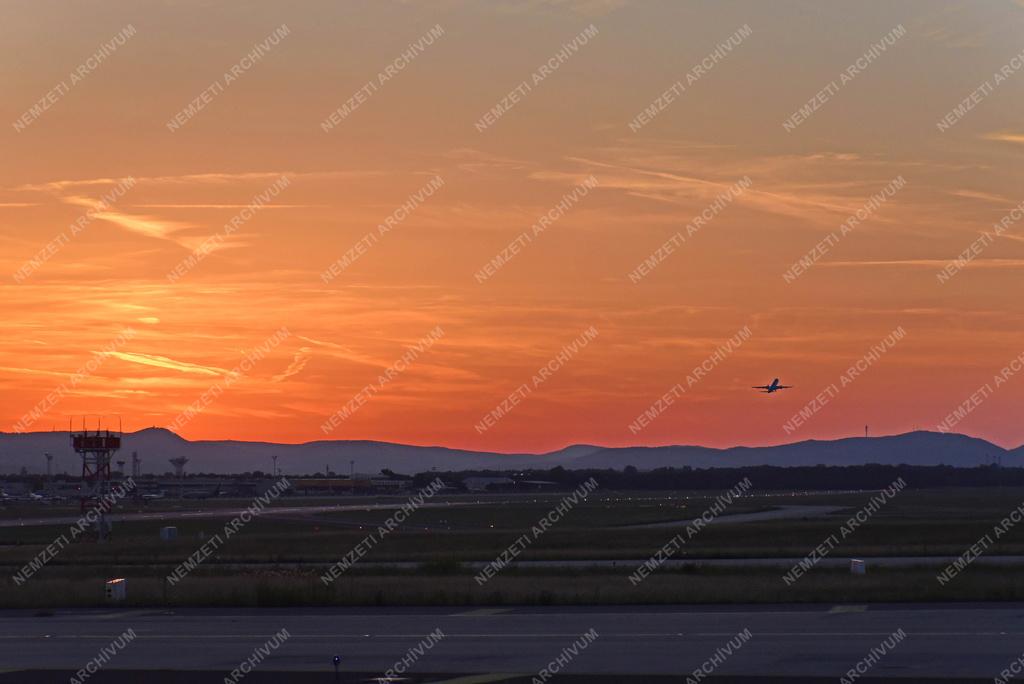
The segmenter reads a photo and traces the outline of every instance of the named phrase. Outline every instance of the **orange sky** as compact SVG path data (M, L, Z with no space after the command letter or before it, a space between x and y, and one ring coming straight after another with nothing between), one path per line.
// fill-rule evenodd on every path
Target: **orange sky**
M325 438L324 421L358 397L364 398L329 436L508 451L553 449L571 443L748 445L862 434L866 423L875 435L935 426L1023 351L1024 222L1015 223L947 283L937 273L1024 199L1024 75L1011 66L997 84L993 76L1024 50L1024 2L678 2L591 0L491 2L105 3L73 5L17 0L0 7L0 121L0 316L0 430L9 431L38 405L42 413L23 427L48 430L82 414L122 415L126 429L169 424L197 400L203 410L179 424L183 437L303 441ZM1015 372L954 428L1010 447L1024 442L1024 379ZM907 335L791 434L782 425L900 325ZM900 175L907 184L791 283L782 274ZM636 283L628 275L743 177L751 184ZM746 325L752 335L691 386L692 370ZM782 123L844 73L854 74L791 131ZM680 78L686 87L639 131L628 125ZM639 432L628 427L678 382L687 390ZM694 81L692 68L745 25L750 33ZM537 221L590 176L597 184L538 232ZM537 372L592 326L597 335L536 382ZM224 226L283 177L287 179L267 204L226 231ZM849 66L900 25L906 32L854 73ZM530 390L488 430L474 428L525 384ZM513 242L519 253L481 283L474 275ZM289 332L249 369L237 370L249 353L282 328ZM526 80L510 109L482 130L475 124ZM196 266L174 280L167 273L218 234ZM327 131L320 125L370 82L361 102ZM973 92L976 102L945 132L936 124ZM797 387L769 397L748 389L775 377ZM202 108L173 131L167 123L207 92ZM354 248L359 258L326 280L321 274ZM100 61L84 61L128 28L129 35ZM564 60L555 56L591 25L596 30ZM409 199L436 177L442 181L422 202ZM27 274L22 267L49 245L53 252ZM72 224L90 210L96 215L72 236ZM426 346L421 340L439 326L444 334ZM415 359L398 361L419 341Z

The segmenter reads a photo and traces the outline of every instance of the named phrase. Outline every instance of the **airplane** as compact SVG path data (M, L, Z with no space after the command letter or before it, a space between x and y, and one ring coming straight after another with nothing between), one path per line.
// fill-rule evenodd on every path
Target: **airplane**
M165 495L162 491L158 493L148 493L142 495L142 499L145 501L160 499L165 498Z
M779 390L786 389L794 387L792 386L779 385L779 379L775 378L770 385L760 386L754 386L751 388L763 390L763 393L772 393Z
M0 492L0 498L5 502L19 503L22 502L39 502L46 501L44 497L38 494L30 493L23 495L11 495L4 492Z

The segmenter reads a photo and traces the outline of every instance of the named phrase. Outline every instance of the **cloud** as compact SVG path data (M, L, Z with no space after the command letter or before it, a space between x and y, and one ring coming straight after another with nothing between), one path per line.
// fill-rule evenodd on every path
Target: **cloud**
M66 373L19 367L12 367L0 366L0 371L12 373L32 375L37 375L62 378L67 378L71 376L71 373Z
M220 376L229 375L228 371L220 368L176 361L164 356L114 351L108 352L99 352L128 362L167 369L185 373L212 376Z
M210 185L235 184L259 181L265 183L270 183L285 176L291 179L342 180L382 175L382 171L366 170L354 171L309 171L305 172L283 171L225 172L215 172L162 176L134 177L135 184L177 184ZM70 188L103 185L115 185L128 180L124 178L100 177L87 179L70 179L20 185L9 189L19 191L61 192Z
M949 192L951 195L969 199L973 199L998 203L1011 203L1010 199L1000 195L966 189L961 189Z
M292 362L283 373L273 376L271 381L276 383L281 382L297 374L303 370L312 357L312 348L308 347L301 347L296 353Z
M895 260L869 260L821 262L820 265L826 267L861 267L894 266L921 267L943 267L955 260L951 259L897 259ZM969 263L968 267L983 268L1014 268L1024 266L1024 259L990 258L976 258Z
M598 177L600 188L623 190L633 196L690 207L695 202L709 202L746 176L752 177L753 185L735 198L735 202L756 210L792 218L822 221L834 221L839 217L851 215L865 201L866 196L853 196L837 191L848 187L830 186L812 191L785 177L797 167L806 174L818 170L822 162L849 164L856 160L856 155L812 155L798 158L790 157L753 159L735 163L705 163L703 172L686 168L700 164L695 160L693 164L683 158L658 154L651 156L641 150L620 155L620 161L608 162L582 157L569 157L569 161L584 165ZM540 171L531 174L532 179L579 183L587 172ZM877 191L886 181L881 181L872 191Z
M1024 133L1006 132L993 132L982 136L983 139L995 141L1015 143L1016 144L1024 144Z
M524 160L495 155L473 148L455 148L443 156L454 161L457 168L468 173L518 171L533 165Z
M170 241L190 251L196 250L207 241L206 235L188 235L184 232L197 228L196 224L167 219L151 214L137 214L117 208L85 194L91 188L125 183L127 179L101 177L82 179L58 180L17 186L12 190L26 192L45 192L57 195L59 201L88 208L93 218L109 222L135 234L155 239ZM297 178L336 181L378 175L377 171L314 171L308 172L258 171L235 173L216 172L167 176L153 176L132 178L133 185L218 185L259 183L264 186L286 177L292 180ZM237 210L251 207L249 203L172 203L133 204L139 208L162 209L216 209ZM246 246L240 235L233 235L230 242L223 241L214 245L206 244L207 250ZM260 208L279 209L303 208L329 205L280 204L264 203Z
M371 356L357 353L350 348L336 343L319 340L299 335L297 338L326 349L333 350L333 352L325 352L330 356L343 359L351 362L374 366L387 365L387 362Z
M480 3L473 0L436 0L433 4L435 11L441 10L446 13L460 7L472 6L476 8L481 7L486 7L497 13L516 15L541 14L547 12L565 10L586 16L601 16L628 4L629 0L517 0L513 2L491 3ZM419 4L416 0L400 0L403 4L414 5Z
M135 208L189 209L240 209L249 208L251 204L206 204L184 203L165 203L161 204L140 204L130 205ZM308 204L278 204L269 203L261 205L261 209L282 209L305 208L326 207L330 205Z
M521 0L516 3L495 3L495 7L500 11L510 13L533 13L539 10L556 9L565 9L584 16L602 16L628 4L628 0Z
M61 198L63 202L88 208L93 218L107 221L134 233L152 238L171 241L191 249L200 242L202 238L195 238L191 239L175 235L175 233L193 228L193 224L167 220L155 216L130 214L113 208L103 201L79 195L73 195Z

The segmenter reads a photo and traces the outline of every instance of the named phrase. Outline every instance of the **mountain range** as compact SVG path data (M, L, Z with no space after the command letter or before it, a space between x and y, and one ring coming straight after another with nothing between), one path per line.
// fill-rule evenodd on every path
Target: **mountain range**
M385 442L332 440L293 444L235 441L189 441L166 429L151 428L124 435L122 448L113 459L130 463L132 451L142 458L142 473L162 474L173 470L168 459L181 456L190 459L185 472L232 473L258 470L271 472L273 454L278 456L278 466L285 475L324 472L326 468L345 475L353 466L358 473L377 473L383 468L406 474L428 471L491 470L562 467L572 469L636 467L641 470L686 466L698 468L768 465L784 466L885 464L940 465L971 467L999 462L1011 468L1024 463L1024 447L1008 450L984 440L960 434L920 431L890 436L848 438L833 440L810 440L775 446L716 448L697 446L615 447L576 445L543 454L479 452L441 447L405 445ZM53 453L53 472L79 473L81 466L66 432L37 432L20 434L0 433L0 473L17 473L24 467L30 473L46 473L45 452Z

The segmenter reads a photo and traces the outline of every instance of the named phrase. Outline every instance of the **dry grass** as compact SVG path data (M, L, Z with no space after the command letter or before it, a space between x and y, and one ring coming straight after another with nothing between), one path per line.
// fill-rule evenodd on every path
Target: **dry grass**
M128 577L129 606L230 606L383 605L442 606L609 604L861 602L1024 600L1024 577L1012 570L979 567L970 569L943 588L935 579L935 571L917 568L897 569L876 569L863 577L836 570L814 570L791 586L786 586L778 569L705 569L657 572L635 587L629 582L627 572L595 571L568 572L506 571L480 587L468 572L349 572L327 587L320 582L318 573L289 570L267 570L239 575L222 575L199 570L174 587L166 586L161 576L146 575ZM9 580L0 585L0 606L36 608L103 605L103 579L81 571L55 571L47 569L20 587Z

